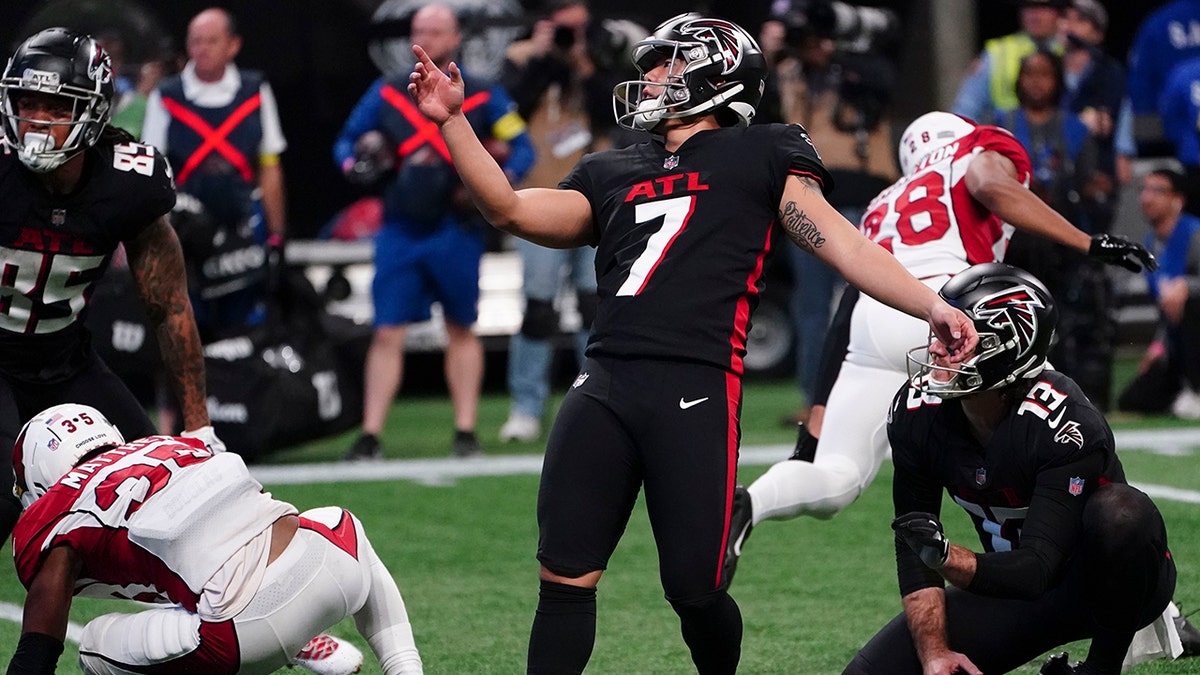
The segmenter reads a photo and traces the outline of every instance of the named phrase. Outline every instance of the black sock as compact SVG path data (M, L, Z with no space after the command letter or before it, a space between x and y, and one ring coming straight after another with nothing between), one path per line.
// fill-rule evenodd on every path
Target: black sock
M681 604L672 606L681 620L681 631L699 675L722 675L735 673L740 659L740 650L743 628L740 611L735 601L725 592L720 592L710 601L701 605Z
M540 584L539 601L530 636L527 666L527 673L542 675L581 674L589 659L594 645L596 623L596 589L579 587L543 580Z
M470 441L475 439L475 434L473 430L469 430L465 431L456 429L455 434L455 440Z

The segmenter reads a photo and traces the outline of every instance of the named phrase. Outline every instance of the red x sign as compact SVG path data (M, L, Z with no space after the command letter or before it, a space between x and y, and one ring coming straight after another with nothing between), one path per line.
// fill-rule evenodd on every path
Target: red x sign
M401 158L405 157L427 142L448 164L453 164L447 147L436 124L426 118L413 103L406 94L403 94L390 85L385 85L381 90L381 97L402 114L415 130L413 135L401 142L397 151ZM490 92L480 91L465 99L461 110L466 113L490 100Z
M229 117L214 130L207 122L192 110L169 98L163 96L162 101L169 114L193 130L203 139L203 143L186 161L183 168L177 175L178 184L183 185L194 169L214 150L223 156L236 168L248 183L254 180L254 172L245 156L227 141L227 137L246 117L259 108L262 95L257 93L237 107Z

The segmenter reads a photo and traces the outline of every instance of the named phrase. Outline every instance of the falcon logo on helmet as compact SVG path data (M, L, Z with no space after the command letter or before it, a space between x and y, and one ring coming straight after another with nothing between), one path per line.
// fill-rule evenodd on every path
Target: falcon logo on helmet
M718 55L723 58L724 66L721 74L727 74L733 72L741 62L742 54L738 37L738 29L727 21L716 19L700 19L688 23L681 27L680 32L686 35L693 36L698 40L715 44L716 48L713 52L714 56Z
M993 328L1010 331L1019 356L1029 352L1038 328L1037 309L1045 307L1032 291L1026 287L1019 287L983 299L973 308L972 313Z
M90 46L92 52L92 56L87 68L87 73L88 77L99 84L104 84L112 81L112 71L110 58L106 52L97 43L93 42Z

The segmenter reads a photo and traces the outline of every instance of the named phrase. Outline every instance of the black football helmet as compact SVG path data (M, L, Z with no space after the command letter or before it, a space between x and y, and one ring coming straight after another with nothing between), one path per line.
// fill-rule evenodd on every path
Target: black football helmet
M653 34L633 45L632 58L639 72L644 75L667 59L676 59L684 63L683 71L668 76L666 83L651 82L644 79L623 82L614 88L614 111L619 125L628 129L652 131L665 119L686 117L726 109L733 114L721 124L745 126L753 116L761 98L767 73L766 61L756 41L744 30L734 23L693 13L685 13L662 23ZM643 95L648 86L663 89L656 98Z
M909 379L915 388L925 393L948 398L1004 387L1018 380L1036 377L1045 368L1049 351L1054 341L1058 313L1053 299L1043 284L1028 272L1003 263L986 263L973 266L956 275L942 287L939 294L948 303L964 312L973 322L979 337L976 355L960 364L946 365L933 364L925 346L908 351Z
M9 60L0 80L0 115L3 119L3 136L5 144L17 151L20 160L31 170L42 173L52 171L78 152L94 145L110 119L115 87L110 58L98 42L89 36L64 28L48 28L23 41ZM52 94L70 99L73 112L70 121L53 123L71 126L70 133L63 145L59 148L50 134L29 131L22 137L19 133L18 123L26 120L18 116L17 99L25 93Z

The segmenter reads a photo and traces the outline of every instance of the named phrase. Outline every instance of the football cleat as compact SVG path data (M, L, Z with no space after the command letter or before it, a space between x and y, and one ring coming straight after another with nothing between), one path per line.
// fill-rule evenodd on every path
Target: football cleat
M1188 620L1186 616L1181 613L1173 617L1173 620L1183 648L1180 658L1197 657L1200 653L1200 630Z
M456 431L451 448L451 456L458 458L470 458L482 456L484 454L476 436L473 432Z
M1074 669L1068 662L1068 656L1067 652L1060 652L1049 657L1040 669L1037 675L1073 675Z
M535 442L541 435L541 423L538 418L518 412L513 412L499 430L499 437L502 442L518 441L523 442Z
M751 497L747 489L741 485L736 485L734 491L732 511L730 519L729 537L725 554L722 573L723 577L723 586L728 587L732 582L742 550L745 541L751 532L753 511Z
M363 654L350 643L328 634L322 633L311 639L291 660L292 665L301 667L319 675L349 675L360 672L364 659Z
M363 461L378 460L382 458L382 450L378 437L372 434L362 433L349 450L342 457L343 461Z

